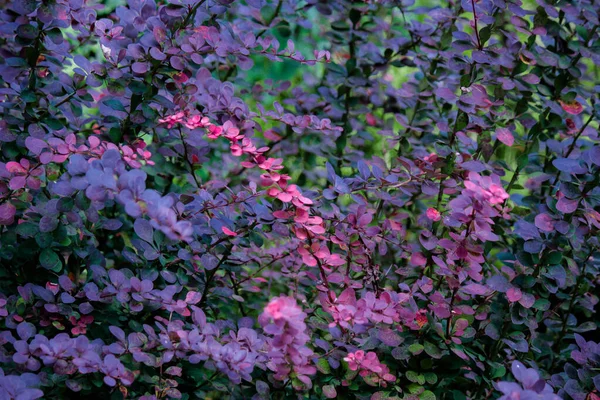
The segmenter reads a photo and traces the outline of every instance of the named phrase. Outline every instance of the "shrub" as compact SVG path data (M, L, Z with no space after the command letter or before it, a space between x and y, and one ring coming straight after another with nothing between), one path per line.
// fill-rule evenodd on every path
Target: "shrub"
M600 147L598 135L600 72L599 6L595 0L552 2L548 0L379 1L187 0L157 3L153 0L111 1L101 5L91 0L3 0L0 12L0 327L0 399L73 398L240 398L565 399L600 399L600 351L597 343L600 209Z

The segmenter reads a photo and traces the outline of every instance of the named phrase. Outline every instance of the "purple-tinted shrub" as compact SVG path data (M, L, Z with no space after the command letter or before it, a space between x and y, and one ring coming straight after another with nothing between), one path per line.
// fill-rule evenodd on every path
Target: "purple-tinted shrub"
M550 2L545 0L380 1L188 0L174 1L0 0L0 399L128 398L153 399L227 398L490 399L555 399L592 400L600 398L600 349L597 338L600 208L600 69L600 6L596 0Z

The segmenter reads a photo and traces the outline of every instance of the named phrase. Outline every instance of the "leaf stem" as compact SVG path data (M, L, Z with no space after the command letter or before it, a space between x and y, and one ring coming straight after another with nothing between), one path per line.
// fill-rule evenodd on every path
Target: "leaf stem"
M479 50L482 50L482 46L479 34L478 25L478 19L475 7L475 0L471 0L472 8L474 16L474 28L477 41L477 46Z
M568 321L568 317L572 311L578 293L586 273L587 263L593 254L594 248L592 248L583 262L583 267L581 272L577 279L575 287L572 292L570 301L566 312L563 316L562 320L562 326L561 331L557 339L554 344L555 347L561 342L564 337L566 333Z
M226 262L228 258L231 254L233 248L233 244L230 245L225 251L222 257L219 261L215 268L214 268L209 275L207 272L207 277L203 291L202 296L198 305L201 309L206 302L206 300L210 287L210 285L214 278L221 265Z
M184 20L182 24L182 28L186 28L192 18L194 17L197 10L201 5L205 3L206 0L201 0L193 6L190 10L188 14Z
M577 141L591 122L592 122L594 118L594 114L592 113L587 120L574 137L572 142L566 154L565 153L565 158L568 158L569 156L575 148ZM554 187L557 183L560 177L561 170L558 170L555 176L554 182L552 183L552 187Z

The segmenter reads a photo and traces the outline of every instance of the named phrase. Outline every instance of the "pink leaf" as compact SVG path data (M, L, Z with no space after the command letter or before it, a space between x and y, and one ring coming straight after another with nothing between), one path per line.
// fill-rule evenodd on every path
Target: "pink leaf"
M512 133L506 128L498 128L496 131L497 139L504 144L510 147L514 144L514 137Z
M422 253L418 252L417 253L413 253L410 260L411 264L415 265L416 266L422 266L426 265L427 259Z
M199 302L200 302L202 296L201 295L199 292L191 291L189 291L186 296L185 302L188 304L196 304Z
M291 212L280 210L273 212L273 216L280 219L287 219L293 214L289 213Z
M512 303L518 301L522 298L522 293L520 289L518 288L510 288L506 293L508 300Z
M6 169L10 172L14 174L15 173L25 174L27 171L20 163L12 161L6 163Z
M439 211L434 208L428 208L426 212L426 214L427 218L433 221L438 221L441 219L441 215Z
M224 226L222 228L223 233L227 234L226 235L234 237L238 235L237 233L231 230Z

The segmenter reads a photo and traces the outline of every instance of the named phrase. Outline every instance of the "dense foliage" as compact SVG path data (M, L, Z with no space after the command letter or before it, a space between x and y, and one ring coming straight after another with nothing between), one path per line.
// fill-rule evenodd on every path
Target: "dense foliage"
M98 3L93 0L0 0L0 399L133 398L152 399L187 398L532 399L600 400L599 288L600 250L600 101L600 4L598 0L360 1L336 0L135 0Z

